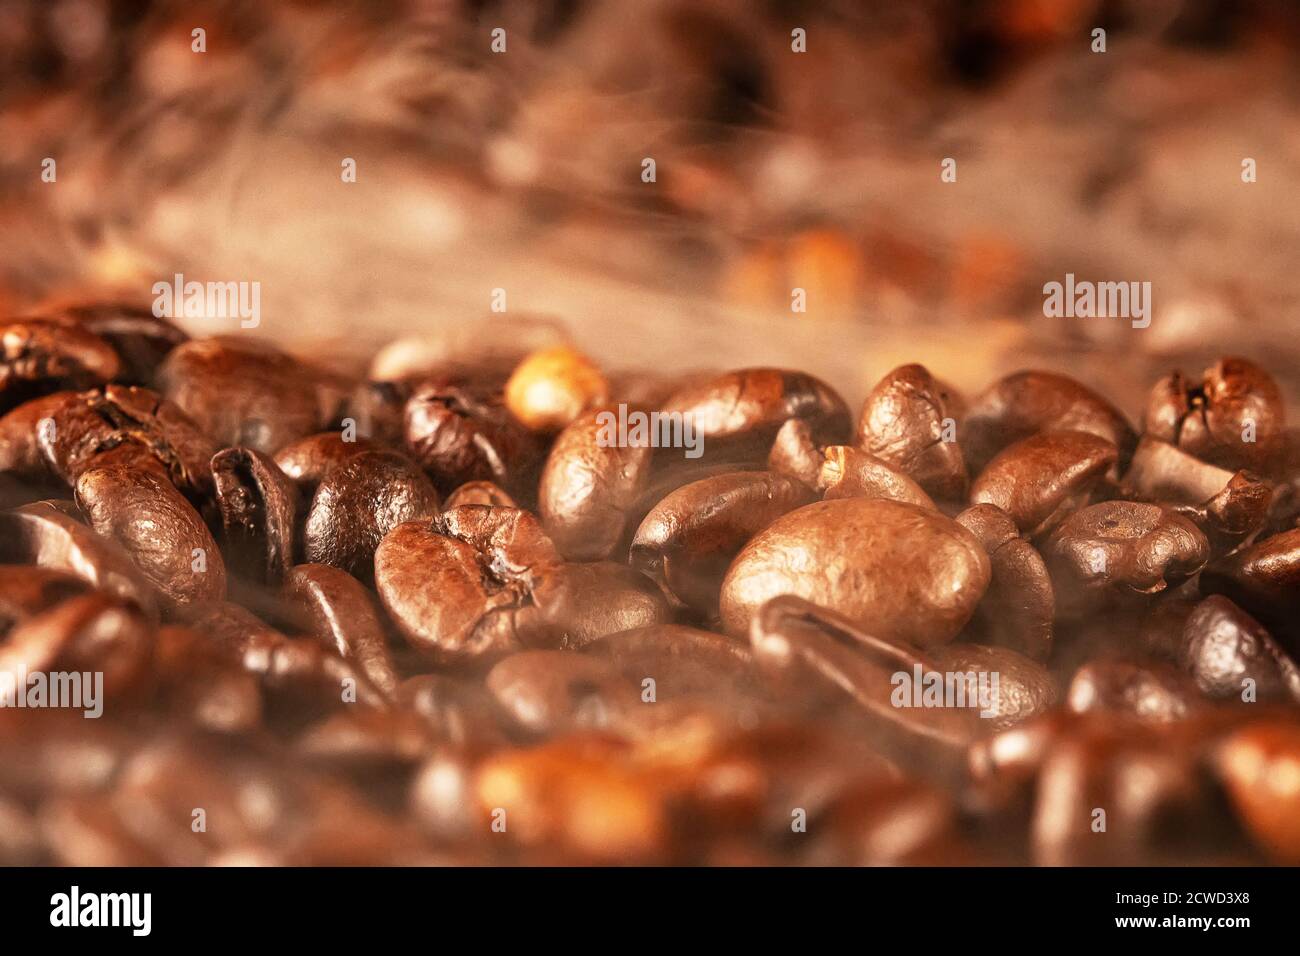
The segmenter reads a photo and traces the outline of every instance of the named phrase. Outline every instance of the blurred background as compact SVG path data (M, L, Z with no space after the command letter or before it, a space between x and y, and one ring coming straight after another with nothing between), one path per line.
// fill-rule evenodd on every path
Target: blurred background
M609 368L675 369L773 363L816 372L856 402L884 371L913 360L969 391L1025 365L1057 368L1106 387L1134 417L1152 379L1174 366L1194 372L1222 353L1259 358L1296 394L1300 289L1300 5L1289 0L544 0L277 0L0 0L0 309L29 312L54 301L114 298L149 306L152 284L182 272L186 279L261 282L262 324L254 333L342 368L360 369L387 340L424 335L452 350L568 336ZM1122 319L1044 318L1042 286L1070 272L1085 280L1152 282L1155 319L1143 330ZM506 314L489 311L494 288L507 290ZM792 288L806 289L807 312L790 311ZM356 183L341 181L343 158L356 159ZM956 182L940 181L943 159L956 159ZM41 181L45 157L57 160L57 181ZM1258 182L1241 181L1245 158L1256 160ZM1092 52L1095 28L1106 30L1106 53ZM643 159L655 159L655 183L642 182ZM492 52L494 29L505 29L506 52ZM793 30L805 30L806 52L792 51ZM206 52L192 51L194 29L205 30Z

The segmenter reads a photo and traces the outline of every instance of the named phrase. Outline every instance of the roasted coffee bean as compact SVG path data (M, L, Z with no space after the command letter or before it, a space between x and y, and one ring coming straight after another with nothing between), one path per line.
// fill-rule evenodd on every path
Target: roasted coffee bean
M54 319L31 318L0 321L0 414L30 399L55 391L83 389L110 381L120 372L121 365L118 355L106 341L71 322Z
M372 682L384 693L391 694L396 690L397 680L382 623L370 592L355 578L340 569L321 564L303 564L292 568L284 580L284 594L305 612L314 635L346 659L354 661Z
M405 774L422 761L432 750L435 740L426 723L416 714L396 710L352 709L332 713L303 732L294 743L294 751L311 765L358 774L373 783L382 774Z
M411 383L402 381L365 381L358 384L350 394L347 408L348 414L357 424L360 440L370 440L380 445L400 447L404 439L404 409L412 388Z
M440 493L447 494L469 480L491 480L522 500L530 496L543 450L538 440L510 413L498 388L470 381L431 379L414 389L404 408L405 450L429 474Z
M863 866L938 865L959 862L957 808L951 796L938 788L916 781L888 781L874 780L859 786L841 795L819 824L818 834L825 833L808 862L814 865Z
M86 719L84 710L68 708L0 708L0 790L31 804L61 794L100 795L114 780L123 761L137 743L136 737L121 722L114 720L115 707L102 719Z
M603 442L602 435L606 429L599 417L601 409L580 417L562 431L552 447L541 474L538 492L538 510L547 532L565 557L574 561L597 560L609 557L623 538L629 521L628 515L637 505L649 482L654 450L649 447L620 447Z
M1288 700L1300 702L1300 667L1273 639L1263 626L1231 601L1219 595L1212 595L1196 606L1185 623L1178 661L1205 695L1213 698L1268 702Z
M971 485L971 504L994 504L1008 514L1022 532L1031 537L1044 533L1087 502L1095 485L1117 460L1117 449L1108 441L1082 431L1046 431L1031 436L1002 449L981 472Z
M659 703L711 696L732 703L761 695L762 690L752 651L747 643L707 631L680 625L661 624L612 633L581 643L578 647L583 653L610 662L623 677L634 684L644 700L646 696Z
M49 466L38 439L40 430L54 428L54 413L77 394L72 392L56 392L20 404L0 417L0 470L26 482L41 482L52 478Z
M444 504L444 510L451 510L462 505L473 504L501 507L518 507L517 502L507 493L492 481L470 481L458 487L449 495Z
M76 507L70 502L41 501L25 505L12 511L0 514L0 557L7 561L25 561L40 567L73 574L93 587L129 602L141 609L150 620L158 619L158 607L153 588L127 552L117 543L97 533L70 514Z
M411 645L442 665L487 664L522 645L515 621L518 610L530 604L533 578L545 568L562 560L536 519L524 510L471 505L447 512L430 521L411 521L397 526L384 537L375 553L375 584L385 610Z
M535 650L516 653L497 663L487 675L486 686L502 711L516 728L528 734L546 736L581 729L615 729L628 719L627 712L643 706L638 687L622 678L611 664L589 656L558 650Z
M1280 451L1285 429L1285 404L1278 386L1266 371L1242 358L1224 358L1206 370L1200 382L1186 381L1180 372L1175 372L1158 382L1151 391L1144 416L1144 431L1155 438L1175 445L1188 453L1224 467L1263 470Z
M57 864L67 866L106 867L159 866L169 862L136 838L114 812L98 797L69 796L53 799L41 808L39 820L42 837Z
M813 503L779 518L751 540L735 559L722 584L721 617L725 631L737 635L747 634L754 612L769 599L784 594L796 595L844 615L870 629L879 638L925 646L951 641L970 617L991 580L991 565L977 538L959 524L934 511L890 500L852 498Z
M210 732L235 734L252 732L261 725L263 713L261 689L257 678L243 669L225 649L214 644L207 635L188 628L168 626L157 629L154 648L154 675L158 684L157 693L163 707L178 718Z
M225 565L213 537L197 512L165 478L150 470L133 469L121 464L86 470L76 482L76 501L96 532L120 544L144 575L157 589L164 608L175 613L224 598L226 587Z
M569 424L587 409L605 403L609 394L609 385L599 369L583 354L568 346L559 346L532 353L517 366L504 387L505 402L511 413L527 428L541 432L557 432Z
M823 495L826 500L846 497L885 498L934 509L934 502L919 485L905 474L873 455L850 446L832 445L824 449L825 459L820 469L817 487L823 490Z
M150 310L117 303L107 303L83 306L75 306L62 310L58 314L104 340L114 349L122 362L116 380L135 385L151 385L159 365L172 349L189 340L189 336L166 319L154 315Z
M1055 704L1058 696L1055 681L1042 665L1009 648L963 643L956 643L933 649L932 656L934 668L947 675L970 675L966 681L967 700L975 699L980 705L980 716L991 724L994 729L1002 729L1044 713ZM978 696L982 689L987 689L988 701L981 701Z
M522 640L532 645L557 646L577 645L619 631L665 623L672 619L672 612L662 591L650 578L636 570L613 562L545 564L532 573L530 587L532 603L521 607L516 614L516 630Z
M925 367L913 364L898 367L885 376L872 390L862 408L857 435L859 447L908 475L928 493L940 499L959 500L966 498L968 483L967 469L960 445L953 439L961 399L933 377Z
M275 464L309 496L328 472L360 452L378 450L379 445L361 437L351 441L345 440L342 432L322 432L296 440L281 448L274 455Z
M976 635L981 642L1009 648L1041 663L1050 657L1054 632L1055 596L1050 576L1042 556L1032 544L1020 536L1015 524L1007 513L992 504L977 504L958 514L954 519L978 538L990 558L991 578L989 586L977 609L973 625Z
M1265 625L1293 656L1300 652L1300 629L1295 622L1300 600L1300 527L1272 536L1217 560L1208 566L1201 576L1201 588L1206 594L1224 594Z
M1066 695L1065 705L1068 710L1077 713L1097 712L1129 716L1156 723L1166 723L1184 719L1204 703L1192 682L1170 665L1156 661L1104 656L1085 664L1075 673Z
M1300 727L1293 722L1261 721L1244 727L1226 739L1219 750L1217 762L1218 771L1238 817L1246 831L1260 848L1275 862L1285 865L1300 865Z
M0 642L15 624L47 610L69 598L86 592L89 588L86 581L66 572L28 565L0 564Z
M960 773L960 763L969 745L991 727L978 716L979 701L966 701L963 707L926 707L920 699L922 687L915 686L916 676L939 675L933 660L900 644L867 633L842 616L795 597L779 597L765 604L755 618L750 637L757 664L774 682L778 693L794 695L806 706L848 702L866 719L874 740L888 756L909 762L924 761L924 770L944 776ZM910 684L916 695L907 693Z
M436 739L454 747L474 749L496 747L506 742L499 718L500 714L493 697L479 681L443 674L422 674L403 681L395 692L394 702L397 707L413 712L426 722Z
M177 406L148 389L111 384L105 387L71 395L50 412L50 426L38 429L37 440L50 471L72 487L87 468L106 464L110 459L119 463L161 468L171 482L198 505L211 496L213 487L209 461L219 448Z
M1120 468L1125 467L1137 442L1137 436L1122 415L1106 399L1069 377L1045 371L1023 371L1001 379L973 400L963 421L960 438L967 461L974 475L980 473L999 451L1016 442L1040 432L1069 430L1087 432L1109 441L1117 449Z
M224 447L246 446L269 455L295 440L327 428L340 418L346 387L337 378L303 364L276 350L218 339L188 341L171 351L157 376L164 395L191 417L207 435Z
M807 421L800 419L789 419L778 431L768 455L767 466L769 470L797 480L811 488L818 488L825 457L823 452L813 440L811 427Z
M257 582L277 585L292 566L296 549L296 522L300 504L297 488L268 456L248 448L229 448L218 453L210 460L223 532L222 536L228 567L243 571Z
M1050 569L1059 607L1075 611L1138 595L1157 594L1193 575L1204 566L1209 556L1209 542L1192 521L1160 505L1110 500L1077 511L1056 528L1044 548L1043 555Z
M755 535L775 519L814 500L811 491L799 481L771 472L732 472L690 483L669 494L652 509L637 529L631 548L631 563L652 576L682 603L711 616L717 614L719 593L724 575L738 552Z
M389 451L369 451L356 454L326 474L318 485L307 514L304 530L304 554L308 562L327 564L338 567L366 581L372 580L375 549L385 534L403 522L430 518L439 512L439 497L427 476L405 456Z
M804 373L772 368L751 368L727 373L711 381L686 387L669 398L661 411L691 421L702 440L704 456L715 458L735 458L763 461L779 429L788 419L801 419L810 423L813 439L819 444L848 444L852 420L843 399L826 383Z

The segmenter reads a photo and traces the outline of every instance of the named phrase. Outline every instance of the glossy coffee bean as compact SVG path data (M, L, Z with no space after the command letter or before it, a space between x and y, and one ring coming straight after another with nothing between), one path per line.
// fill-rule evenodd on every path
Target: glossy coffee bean
M71 322L52 319L33 318L0 320L0 414L37 396L57 391L83 389L112 380L121 370L120 358L110 345L101 338Z
M414 389L404 408L404 449L428 474L443 495L469 480L491 480L514 494L530 491L540 464L542 450L539 441L510 412L498 387L472 382L432 378Z
M661 589L645 574L616 562L591 562L587 563L546 563L530 576L531 603L520 608L515 619L516 630L522 640L533 646L575 646L620 631L666 623L672 619L672 611Z
M1300 651L1300 629L1295 624L1300 592L1300 527L1270 537L1219 559L1206 568L1201 577L1201 589L1208 594L1223 594L1264 624L1291 654Z
M624 536L629 514L639 500L649 481L654 449L647 447L618 447L603 444L601 436L606 429L598 418L599 410L580 417L560 433L552 447L541 474L538 492L538 510L547 532L565 557L571 560L596 560L609 557Z
M470 504L487 505L501 507L518 507L517 502L507 493L493 482L480 480L467 482L459 486L449 495L444 503L444 510L451 510L462 505Z
M980 708L980 715L996 730L1011 726L1048 711L1056 702L1058 693L1055 681L1042 665L1009 648L965 643L956 643L933 649L933 668L946 674L971 674L975 676L974 690L977 694L981 686L989 686L991 700Z
M1159 505L1110 500L1077 511L1056 528L1042 551L1052 576L1059 606L1077 610L1135 596L1158 594L1198 572L1209 558L1209 542L1189 519Z
M301 506L297 489L268 456L248 448L229 448L214 455L211 464L216 493L216 502L222 525L222 541L228 566L261 583L279 584L293 564L296 550L296 521Z
M1043 431L1084 431L1108 441L1117 449L1121 467L1127 464L1138 438L1124 417L1107 399L1067 376L1045 371L1023 371L1003 378L972 400L962 424L960 437L964 453L973 473L980 473L999 451L1016 442Z
M62 391L30 400L15 407L0 417L0 471L26 482L40 483L53 477L38 438L40 430L52 428L54 414L66 403L73 400L77 393Z
M825 458L821 448L813 440L811 427L808 422L800 419L789 419L777 432L767 458L768 470L797 480L811 488L818 488L821 471Z
M621 678L613 666L601 660L569 651L551 650L535 650L516 653L497 663L486 676L486 687L514 727L530 735L547 736L572 730L615 728L627 719L625 712L642 705L637 686Z
M222 446L246 446L269 455L293 441L327 428L340 417L345 391L344 384L332 376L301 363L274 349L215 339L186 342L170 352L157 376L164 394L198 424L203 431Z
M940 499L959 500L966 498L968 482L967 468L960 445L955 441L944 441L945 434L954 431L961 400L922 366L913 364L898 367L885 376L872 390L862 407L857 435L857 446L908 475L930 494Z
M1213 698L1268 702L1289 700L1300 702L1300 667L1275 641L1263 626L1231 601L1220 595L1212 595L1199 603L1185 621L1178 661L1205 695Z
M825 458L818 475L818 486L827 500L850 497L881 498L904 502L926 508L935 508L934 502L919 485L905 474L873 455L850 446L832 445L824 449Z
M1000 451L971 484L971 504L991 503L1005 511L1025 535L1034 536L1049 530L1071 512L1086 504L1095 485L1117 460L1117 449L1109 441L1081 431L1046 431L1024 438Z
M779 517L813 500L813 493L799 481L770 472L732 472L690 483L669 494L652 509L637 529L631 548L631 563L661 582L680 602L707 614L716 614L721 582L737 552L758 532Z
M375 549L386 534L402 522L430 518L439 512L438 494L425 474L405 456L389 451L358 452L325 475L316 490L308 510L303 532L303 551L308 562L334 565L366 581L372 578Z
M291 442L275 452L274 461L284 474L299 485L302 490L310 495L326 474L338 465L360 452L377 450L380 446L364 438L346 441L342 432L331 431L313 434Z
M844 615L870 629L877 637L924 646L950 641L969 619L991 580L991 566L983 548L969 531L935 511L884 499L853 498L813 503L783 516L754 537L737 556L722 583L721 620L727 633L745 635L755 612L765 601L783 594L796 595Z
M1264 469L1279 451L1285 430L1285 403L1277 384L1267 372L1248 360L1225 357L1205 371L1200 381L1187 380L1177 371L1158 382L1151 392L1144 416L1144 430L1154 438L1170 443L1195 456L1228 468Z
M118 465L88 469L77 481L76 500L94 530L122 546L146 578L157 589L164 608L176 613L225 597L226 572L219 549L203 520L185 498L163 477L154 472Z
M990 584L977 610L972 626L980 642L1009 648L1041 663L1049 658L1053 644L1055 605L1055 594L1045 562L1037 549L1020 535L1011 517L995 505L979 503L958 514L954 519L978 538L989 557L991 568Z
M608 398L610 386L597 366L582 353L569 346L558 346L532 353L515 368L504 388L505 402L512 414L527 428L540 432L558 432L589 408L603 404Z
M396 690L397 680L383 625L371 593L355 578L340 569L321 564L301 564L292 568L285 577L283 590L286 597L305 612L312 634L345 659L353 661L383 693L392 694Z
M108 343L119 356L122 365L115 379L128 384L151 386L158 367L171 350L189 340L189 336L168 320L154 315L150 310L119 303L99 303L69 307L58 312L58 318L69 320Z
M1086 664L1076 672L1066 694L1065 707L1075 714L1097 712L1131 717L1156 723L1166 723L1184 719L1204 704L1195 685L1171 665L1156 661L1133 659L1115 656L1102 656Z

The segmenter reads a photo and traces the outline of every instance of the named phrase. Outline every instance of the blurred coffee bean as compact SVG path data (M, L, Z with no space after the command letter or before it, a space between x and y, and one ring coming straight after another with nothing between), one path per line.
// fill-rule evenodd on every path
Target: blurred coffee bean
M1047 660L1052 650L1055 597L1050 576L1042 556L1030 542L1021 537L1011 517L995 505L977 504L958 514L954 520L973 533L981 543L990 559L991 578L989 586L977 609L972 625L980 642L1007 647L1041 663Z
M1160 505L1110 500L1077 511L1057 527L1045 545L1043 554L1052 577L1059 608L1073 612L1138 595L1157 594L1198 572L1209 558L1209 544L1203 533L1188 519Z
M32 616L47 610L71 597L84 593L90 589L87 582L67 572L27 565L0 564L0 642L14 625Z
M1300 527L1270 537L1216 560L1201 575L1201 589L1208 594L1223 594L1264 624L1293 657L1300 652L1300 628L1297 624L1297 611L1300 607Z
M214 454L211 464L218 510L220 514L227 566L262 583L278 585L293 564L296 548L296 521L300 506L297 488L268 456L248 448L229 448Z
M599 560L610 556L624 535L629 513L638 501L649 480L654 450L649 447L621 447L602 443L602 436L606 429L598 417L602 409L580 417L562 431L555 441L542 471L538 491L538 510L547 532L565 557L571 560Z
M609 396L609 385L597 366L583 354L568 346L559 346L532 353L517 366L504 387L505 404L518 421L528 428L540 432L558 432L591 407L603 404Z
M327 428L339 419L346 388L341 381L271 348L217 339L188 341L171 351L157 375L164 395L198 423L199 427L222 447L246 446L269 455L295 440Z
M154 675L157 685L156 692L163 707L177 718L211 732L236 734L252 732L262 724L262 696L257 678L243 669L227 649L217 645L207 635L188 628L168 626L157 629L154 648Z
M1212 595L1197 605L1185 623L1179 662L1204 694L1212 698L1268 702L1290 700L1300 703L1300 667L1273 639L1263 626L1231 601L1221 595Z
M1121 471L1126 465L1136 444L1137 436L1119 411L1106 399L1069 377L1047 371L1022 371L999 380L973 400L963 421L960 438L967 461L974 475L980 473L999 451L1016 442L1042 431L1082 431L1098 436L1116 446Z
M366 581L372 580L375 550L384 535L402 522L430 518L439 512L439 496L426 475L405 456L389 451L358 452L324 475L314 494L304 525L304 554L307 561L338 567Z
M1276 863L1293 866L1300 864L1300 727L1291 722L1261 721L1242 728L1224 741L1218 753L1217 768L1238 817L1253 840Z
M809 861L814 865L863 866L895 866L952 861L947 855L958 841L958 818L953 799L941 789L916 781L877 781L867 782L843 794L826 813L818 829L818 845Z
M119 374L121 365L118 355L104 339L70 322L53 319L31 318L0 321L0 413L4 413L26 401L55 391L84 389L110 381Z
M386 694L392 694L398 684L382 623L370 592L355 578L340 569L321 564L304 564L293 567L287 574L284 583L284 594L305 612L313 634L326 645L334 649L345 659L353 660L378 688Z
M303 732L294 743L295 752L311 765L356 774L373 783L382 774L409 772L433 750L434 738L427 724L415 714L395 710L351 709L330 714Z
M664 404L662 411L689 419L702 439L703 455L711 458L763 461L780 427L789 419L802 419L809 423L814 441L819 444L848 444L851 431L851 418L845 402L829 385L806 373L771 368L754 368L729 372L711 381L687 387L671 396Z
M494 699L479 681L443 674L422 674L403 681L396 690L394 700L396 707L409 710L424 720L436 738L455 747L497 746L503 743L505 738L498 720L499 712Z
M940 499L961 500L966 497L968 482L966 465L960 445L954 439L960 399L934 378L924 366L914 364L897 367L878 382L864 402L858 426L857 443L859 447L907 474L928 493Z
M349 397L346 413L357 423L358 440L368 440L380 445L400 448L404 439L404 409L412 388L411 383L403 381L363 381L354 388Z
M77 796L66 796L51 800L41 807L39 822L42 836L57 865L85 867L121 867L160 866L172 861L154 851L136 838L102 799Z
M90 585L131 603L140 608L150 620L157 620L158 610L154 589L125 549L114 541L97 533L68 513L76 507L70 502L40 501L0 514L0 560L27 562L41 567L73 574Z
M155 316L150 310L117 303L99 303L69 307L60 311L59 316L71 320L89 332L101 338L113 348L121 360L121 368L115 379L127 384L152 386L154 376L163 360L172 349L189 340L189 336L165 318Z
M1172 666L1159 661L1131 659L1113 656L1102 656L1083 665L1075 674L1066 693L1065 707L1075 713L1096 712L1132 716L1145 721L1160 723L1182 720L1204 703L1193 683Z
M517 729L531 735L547 736L578 729L615 729L627 719L626 712L643 706L637 686L622 678L611 664L589 656L561 650L535 650L516 653L497 663L486 676L486 686L502 711Z
M708 698L733 706L745 699L762 694L762 687L748 643L700 629L670 624L660 624L607 634L580 644L579 649L585 654L609 662L623 678L631 682L646 703L667 703L699 697Z
M501 507L518 507L516 501L502 489L491 481L480 480L467 482L459 486L449 495L444 503L444 510L451 510L462 505L470 504L487 505Z
M935 505L929 496L915 481L875 456L850 446L830 445L824 449L825 459L820 469L817 487L822 489L826 500L849 497L884 498L913 504L920 507L934 509Z
M226 575L224 563L213 537L197 512L166 479L151 471L136 470L120 465L87 469L76 482L76 501L96 532L122 545L147 580L156 587L166 610L180 612L225 597Z
M1071 512L1086 504L1095 485L1117 460L1117 450L1111 442L1082 431L1045 431L1016 442L1000 451L980 473L971 486L971 504L994 504L1008 514L1023 533L1033 537L1048 531Z
M469 505L441 515L433 520L401 523L384 537L375 553L375 579L380 601L407 641L442 666L484 665L521 646L515 618L518 610L530 603L533 578L545 568L562 560L532 514L516 509Z
M1277 384L1267 372L1244 358L1223 358L1204 372L1200 382L1186 380L1179 371L1172 373L1153 386L1144 415L1144 431L1155 438L1170 443L1195 456L1229 469L1248 468L1263 471L1280 451L1285 429L1285 404Z
M993 729L1002 729L1044 713L1055 704L1058 696L1055 681L1042 665L1009 648L963 643L956 643L933 649L932 656L934 668L946 674L973 676L967 683L968 700L983 687L988 687L990 700L980 703L980 716L991 724Z
M673 491L652 509L635 532L630 557L632 564L658 580L678 601L708 615L717 614L719 593L724 575L738 552L756 534L780 516L812 501L814 496L808 488L796 480L770 472L732 472L693 482Z
M405 450L429 474L440 493L447 494L469 480L491 480L522 500L530 497L543 451L539 441L510 413L498 388L471 381L432 379L415 388L406 404L404 414Z
M521 607L516 614L515 626L520 639L531 645L554 646L576 645L619 631L665 623L672 619L672 612L662 590L642 572L613 562L547 564L535 571L530 582L532 604Z
M360 452L377 450L379 445L363 438L345 441L342 433L333 431L313 434L289 443L278 450L274 456L275 464L309 496L328 472Z
M991 579L990 561L976 538L959 524L934 511L890 500L854 498L813 503L783 516L755 536L736 557L722 584L721 615L724 628L730 634L745 635L758 608L772 597L794 594L860 622L883 640L896 640L921 646L948 642L959 632L974 611Z

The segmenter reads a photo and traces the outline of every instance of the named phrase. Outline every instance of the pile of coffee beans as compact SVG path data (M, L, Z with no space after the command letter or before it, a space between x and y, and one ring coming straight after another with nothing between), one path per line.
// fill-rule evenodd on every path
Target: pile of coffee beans
M765 367L693 375L607 374L574 349L433 362L395 378L348 378L242 337L195 340L153 314L107 304L0 322L0 862L80 864L971 864L1300 863L1300 433L1287 430L1284 398L1266 369L1236 357L1156 381L1138 421L1086 384L1052 371L1021 371L967 398L918 364L897 368L875 385L857 416L833 388L806 372Z

